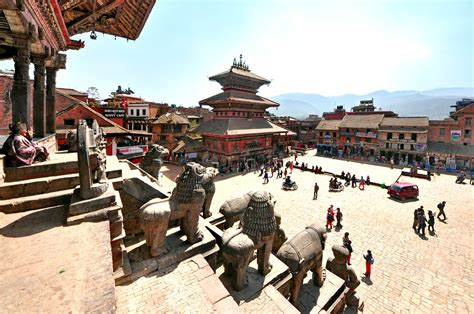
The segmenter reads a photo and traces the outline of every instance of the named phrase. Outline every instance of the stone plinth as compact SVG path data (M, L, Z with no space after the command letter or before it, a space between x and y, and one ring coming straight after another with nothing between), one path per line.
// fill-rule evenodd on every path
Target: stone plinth
M260 292L256 298L252 299L248 302L244 302L239 306L240 310L245 313L275 313L296 314L300 313L276 288L271 285L269 285Z
M147 276L141 277L129 284L116 287L117 300L116 304L118 313L138 312L151 313L173 313L177 312L184 313L229 313L236 314L240 313L239 308L215 274L210 266L202 255L199 254L178 264L154 272Z
M256 256L253 261L251 261L247 270L247 276L248 286L244 289L240 291L236 291L232 287L231 281L232 277L224 275L224 266L217 269L216 273L221 281L234 299L239 305L249 301L256 297L264 288L270 285L279 287L281 287L291 279L291 275L287 266L272 254L271 253L269 261L272 266L273 266L270 272L265 277L258 272L258 268Z
M345 282L330 271L325 270L326 278L322 287L319 287L315 285L310 275L306 277L303 283L297 305L297 308L302 312L313 312L317 313L323 310L332 313L337 313L345 307L345 296L349 289L345 286Z
M117 198L120 198L119 194L114 190L111 184L108 189L105 193L94 198L88 199L81 199L79 191L80 191L80 187L76 188L73 194L69 208L69 215L74 216L93 212L98 210L103 209L117 205Z
M197 254L201 254L209 260L214 260L218 252L218 247L215 239L205 226L206 222L202 219L199 220L199 227L203 234L203 240L192 245L186 241L186 236L181 232L179 227L175 227L168 230L166 236L166 244L170 250L165 256L155 257L151 256L149 247L147 245L143 234L131 238L125 239L125 244L132 270L132 274L116 280L117 285L128 283L157 270L161 270L176 264Z

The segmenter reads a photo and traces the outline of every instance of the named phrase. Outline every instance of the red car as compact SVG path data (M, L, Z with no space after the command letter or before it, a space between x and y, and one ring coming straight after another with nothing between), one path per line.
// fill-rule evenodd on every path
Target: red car
M388 188L388 193L390 197L394 197L399 198L403 200L407 198L417 198L419 194L419 190L417 185L407 182L397 182L393 184Z

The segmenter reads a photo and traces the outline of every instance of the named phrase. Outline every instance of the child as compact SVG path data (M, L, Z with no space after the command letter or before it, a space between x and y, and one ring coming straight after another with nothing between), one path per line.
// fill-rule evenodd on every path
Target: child
M366 261L366 271L364 275L368 278L370 278L371 272L371 267L374 263L374 259L370 250L368 250L367 253L367 255L363 255L363 256Z

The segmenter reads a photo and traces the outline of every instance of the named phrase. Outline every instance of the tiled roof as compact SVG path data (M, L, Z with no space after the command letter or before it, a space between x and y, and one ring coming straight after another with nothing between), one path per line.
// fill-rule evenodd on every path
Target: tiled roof
M232 101L236 102L254 104L252 103L260 104L264 104L268 106L274 106L276 107L280 105L273 101L255 94L253 93L237 91L226 91L228 92L223 92L210 97L206 99L200 101L199 104L211 104L215 103Z
M377 128L381 122L384 116L383 114L372 114L368 115L345 115L340 124L339 128L365 128L370 129Z
M231 118L229 119L215 119L201 123L198 127L197 127L192 131L204 134L235 135L252 134L275 133L289 133L290 131L274 124L264 119L241 119Z
M265 81L266 84L270 84L270 80L267 79L255 74L248 70L246 70L236 67L231 67L230 69L221 73L214 75L209 78L211 80L219 79L220 78L231 74L231 73L239 75L245 77L261 81Z
M189 124L189 120L187 118L172 112L168 112L168 113L162 115L152 122L150 123L153 124Z
M56 88L56 91L58 91L69 96L80 96L87 97L88 95L87 93L81 92L74 89L68 88Z
M389 117L384 117L380 125L381 129L383 127L395 127L399 126L418 127L426 127L426 129L429 125L429 121L428 117L395 117L397 118Z
M317 124L316 130L338 130L340 124L342 120L321 120L318 125Z

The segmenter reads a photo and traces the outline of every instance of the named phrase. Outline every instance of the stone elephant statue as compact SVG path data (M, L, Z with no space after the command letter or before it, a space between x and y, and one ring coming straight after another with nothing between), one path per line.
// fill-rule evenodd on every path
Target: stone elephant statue
M199 228L199 218L201 210L205 200L205 191L202 185L202 182L206 174L206 168L194 162L190 162L185 165L176 180L177 184L168 200L158 199L152 199L140 208L140 224L145 234L147 245L151 247L151 256L157 256L162 255L168 252L165 241L166 237L166 233L170 221L174 221L179 219L181 229L186 236L189 243L195 243L202 240L202 234Z
M290 292L290 301L296 306L304 276L309 270L313 271L313 282L320 287L324 284L322 261L326 238L326 229L315 222L297 234L290 240L283 244L276 254L278 258L288 266L293 276Z
M245 210L248 206L250 199L254 192L248 192L238 197L227 200L220 207L219 211L225 218L225 224L224 228L227 229L233 226L235 222L239 221Z
M271 271L271 266L269 262L276 225L274 214L274 206L275 202L272 195L268 192L256 192L251 195L249 203L243 214L239 228L230 228L225 231L222 237L222 251L225 270L225 275L232 275L232 287L239 292L247 286L246 277L247 268L254 251L257 250L258 271L264 276Z
M144 158L140 164L140 168L142 169L155 178L159 180L159 174L161 167L163 163L162 158L164 155L168 155L169 153L168 149L167 149L162 146L156 144L148 145L149 148Z

